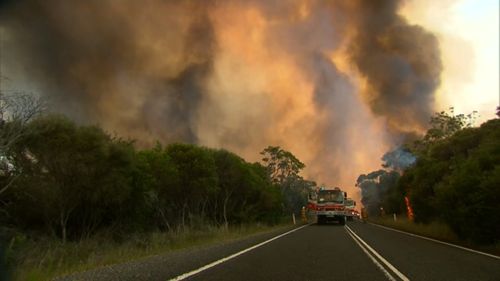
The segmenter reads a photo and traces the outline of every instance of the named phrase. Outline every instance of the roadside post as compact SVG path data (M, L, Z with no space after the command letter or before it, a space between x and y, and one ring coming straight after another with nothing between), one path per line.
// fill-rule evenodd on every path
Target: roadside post
M295 215L293 212L292 215L293 224L296 225L296 220Z

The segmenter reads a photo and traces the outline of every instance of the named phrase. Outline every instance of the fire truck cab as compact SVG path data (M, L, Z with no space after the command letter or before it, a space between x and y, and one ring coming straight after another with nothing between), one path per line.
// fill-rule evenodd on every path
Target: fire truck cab
M356 201L351 198L346 198L345 203L346 212L346 216L347 220L351 221L352 220L355 218L359 218L359 214L355 208L356 206Z
M345 201L347 194L340 189L338 186L333 189L326 189L325 187L321 187L317 191L309 193L309 199L308 208L309 212L316 217L317 224L323 224L329 221L337 221L341 225L345 225L346 219Z

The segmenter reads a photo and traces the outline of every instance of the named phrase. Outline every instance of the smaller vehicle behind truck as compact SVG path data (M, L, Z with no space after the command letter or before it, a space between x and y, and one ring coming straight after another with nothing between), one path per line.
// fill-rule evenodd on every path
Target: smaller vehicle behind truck
M345 203L346 193L341 191L337 186L336 188L332 189L321 188L315 192L312 192L309 196L309 202L308 206L309 212L313 214L316 218L318 224L323 224L329 221L337 221L341 225L345 225L346 219L345 207Z
M346 198L345 203L346 212L346 216L347 220L351 221L355 218L359 218L359 214L357 210L355 209L356 205L356 201L351 198Z

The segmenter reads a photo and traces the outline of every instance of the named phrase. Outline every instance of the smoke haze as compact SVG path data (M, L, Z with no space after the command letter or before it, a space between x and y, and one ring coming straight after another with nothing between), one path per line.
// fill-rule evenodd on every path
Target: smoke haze
M441 66L438 44L434 36L420 27L407 24L397 13L401 1L324 1L316 0L264 1L225 1L99 0L69 1L57 0L31 1L9 2L0 6L0 24L5 33L3 67L12 80L20 79L36 87L37 91L49 101L53 111L62 112L83 123L98 123L111 132L136 139L140 145L149 146L157 140L164 142L182 141L229 149L250 160L259 160L259 151L269 145L279 145L292 152L307 165L305 175L321 184L343 187L354 194L354 183L359 173L379 168L381 155L409 135L422 133L433 110L434 94L439 82Z

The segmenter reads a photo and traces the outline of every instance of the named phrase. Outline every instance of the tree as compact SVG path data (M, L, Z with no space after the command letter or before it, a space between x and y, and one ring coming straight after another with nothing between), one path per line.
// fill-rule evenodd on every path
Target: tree
M179 172L174 165L165 148L158 144L153 149L149 149L138 152L138 184L144 186L140 189L146 193L148 203L153 209L154 216L158 218L159 222L154 222L155 225L168 230L172 230L177 223L178 214L175 205L175 200L179 200L182 198L176 198L180 192Z
M395 207L393 202L388 203L388 194L395 196L392 194L400 175L398 171L390 170L386 171L381 169L367 174L363 174L358 177L356 184L361 190L362 199L361 200L369 215L376 216L380 215L380 208L384 206L391 208L385 211L390 211L398 213L400 211ZM390 197L392 201L394 198Z
M248 170L249 178L248 182L252 187L253 192L252 201L253 206L249 207L246 213L251 215L252 217L247 216L248 220L246 221L259 221L271 223L277 223L282 215L282 211L281 207L283 204L283 197L281 191L272 187L272 183L268 176L266 167L265 167L259 163L246 163L246 165Z
M205 219L205 213L209 200L218 190L216 169L213 156L208 149L187 144L172 144L166 147L166 152L178 172L179 184L174 196L179 201L178 209L182 211L180 216L182 227L186 226L186 218L189 218L191 223L197 213L201 219Z
M471 123L468 123L466 118L464 114L455 115L451 115L445 112L446 111L441 111L430 118L430 127L423 138L414 142L414 144L410 147L413 152L420 155L425 154L430 146L435 143L450 137L452 135L466 127L470 127Z
M70 235L75 238L89 235L102 225L116 223L128 209L125 205L131 194L134 157L134 152L130 142L114 139L95 126L77 126L66 118L59 116L46 116L32 121L29 125L29 133L19 140L15 148L16 152L13 161L15 168L24 171L16 184L15 192L11 195L15 204L11 204L11 212L16 218L18 225L25 227L32 227L33 222L40 221L45 222L45 226L60 237L64 243Z
M440 208L440 216L460 237L482 243L495 243L499 241L498 233L500 233L500 207L498 203L500 199L500 119L493 119L483 124L480 128L473 128L461 131L449 139L446 146L450 148L452 156L446 160L449 171L435 187L436 197L436 203Z
M498 234L500 230L500 207L497 203L500 199L500 119L493 119L483 124L479 128L467 127L453 133L441 139L437 139L427 144L425 153L421 154L416 164L405 171L398 183L398 189L407 193L413 206L416 221L425 223L434 220L441 220L450 226L459 237L479 243L491 244L499 241Z
M41 114L44 109L44 105L39 98L29 94L21 93L17 93L10 95L5 95L0 93L0 153L4 153L21 137L26 133L26 126L32 119Z
M386 212L395 213L400 213L404 208L404 192L397 183L401 175L407 169L415 164L416 158L406 147L399 147L384 154L381 159L383 162L382 167L384 168L367 174L363 174L359 176L356 182L356 186L360 188L362 197L361 201L370 215L380 215L382 207Z
M286 212L298 212L306 203L308 194L311 187L316 184L310 181L304 180L299 174L302 169L306 166L290 152L283 149L278 146L269 146L261 152L262 158L267 170L268 176L273 184L279 186L283 199L284 204L282 209Z
M16 142L28 133L28 129L27 124L34 118L42 113L44 109L44 105L38 97L23 93L15 93L11 95L5 95L0 92L0 176L4 178L3 184L0 187L0 195L8 189L20 175L20 170L14 168L10 162L9 155L9 151Z
M302 207L307 206L307 200L309 193L315 189L316 185L314 181L305 180L300 177L290 177L288 182L284 185L283 197L285 209L287 213L293 212L294 213L299 213Z
M229 222L228 217L228 212L234 212L233 209L228 210L233 197L243 197L246 191L242 185L244 180L245 169L244 160L232 153L225 150L219 150L214 152L214 156L218 177L218 181L220 189L220 196L222 199L222 216L224 225L227 230Z
M299 173L305 166L302 162L295 157L291 152L284 150L278 146L269 146L260 153L263 157L262 160L267 168L269 176L274 184L282 185L291 178L296 178L300 177Z

